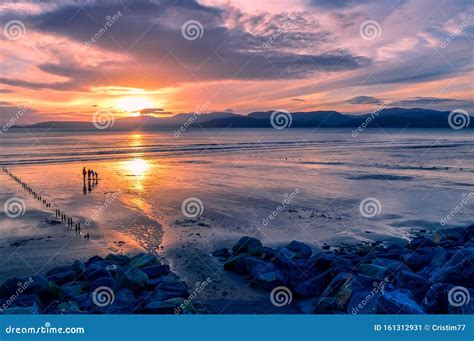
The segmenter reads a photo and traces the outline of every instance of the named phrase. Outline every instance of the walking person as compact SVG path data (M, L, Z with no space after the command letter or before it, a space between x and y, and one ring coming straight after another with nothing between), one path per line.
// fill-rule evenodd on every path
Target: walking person
M84 181L85 181L87 172L85 167L84 166L82 172Z

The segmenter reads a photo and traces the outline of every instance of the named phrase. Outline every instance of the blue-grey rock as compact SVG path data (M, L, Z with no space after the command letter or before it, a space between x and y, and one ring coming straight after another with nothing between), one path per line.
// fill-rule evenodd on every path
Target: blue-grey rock
M161 263L155 255L150 253L140 253L132 258L130 261L129 265L132 266L139 268L148 267L156 265L161 265Z
M178 298L173 298L162 301L153 301L149 302L141 312L145 314L176 314L189 313L192 309L191 303L185 304L186 300L180 297L176 297Z
M60 285L69 282L74 281L77 277L77 276L76 272L72 271L66 271L62 272L58 272L52 275L48 276L48 279Z
M246 253L249 251L249 247L262 246L262 243L257 239L253 237L245 236L244 236L234 245L232 249L234 253L235 254Z
M410 292L404 289L400 290L389 291L385 290L378 300L377 309L377 314L421 314L425 313L424 309L414 300Z
M309 279L307 279L299 283L294 290L298 295L304 298L320 296L329 283L331 279L331 271L327 269L327 271Z
M147 287L148 283L148 278L146 274L139 269L133 266L124 266L119 274L118 273L116 284L117 288L126 288L135 292L143 290Z
M61 286L60 287L61 292L63 297L68 300L74 300L79 296L84 294L89 291L90 286L90 282L84 281L86 282L75 282L67 283Z
M287 249L291 251L295 254L293 258L306 259L307 259L312 256L312 251L311 247L301 242L293 240L286 247Z
M93 281L90 285L90 291L92 292L96 289L100 287L106 287L111 288L111 289L115 287L115 282L113 278L109 277L102 277Z
M370 277L378 280L382 280L386 277L387 273L387 268L383 266L373 264L369 264L365 263L359 266L359 272Z
M279 285L279 277L281 276L277 267L273 264L268 262L261 261L253 263L249 271L252 277L251 283L250 281L251 286L263 290L271 290Z
M355 315L358 314L376 314L376 311L379 297L382 295L382 291L376 291L372 290L370 291L363 291L355 292L351 297L348 303L347 308L347 313Z
M131 258L130 257L126 255L114 254L110 254L106 256L105 259L108 263L112 263L120 266L127 265L131 260Z
M60 267L56 267L48 271L47 274L48 277L62 273L69 272L74 272L76 277L85 271L86 267L81 261L77 260L71 265L63 266Z
M143 271L150 279L159 277L159 276L170 273L170 267L167 265L156 265L148 267L142 268L141 267L141 271Z

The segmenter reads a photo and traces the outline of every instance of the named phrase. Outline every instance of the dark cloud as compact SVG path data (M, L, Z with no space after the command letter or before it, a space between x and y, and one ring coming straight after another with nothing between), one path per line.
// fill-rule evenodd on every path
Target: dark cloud
M424 106L444 104L450 104L463 103L466 101L461 100L445 98L429 97L416 97L414 98L401 100L390 103L390 105L395 106L407 107Z
M293 101L300 102L304 102L307 100L298 98L294 98L290 100L292 100Z
M123 14L88 48L100 48L132 57L133 61L126 65L113 61L105 61L93 69L84 69L74 64L69 66L65 57L65 63L37 65L41 71L70 78L71 81L51 84L24 82L13 79L3 79L0 83L17 86L66 90L75 87L82 90L85 84L103 85L108 84L154 88L180 82L228 79L247 80L288 79L307 78L316 72L352 70L371 64L368 58L355 55L346 50L325 51L318 54L300 53L302 45L312 46L328 39L328 34L323 31L312 33L307 31L308 25L317 26L316 22L307 22L304 17L295 15L291 20L291 30L286 31L268 45L268 40L288 19L288 15L266 16L245 16L235 8L229 7L222 9L204 6L192 0L186 1L164 0L159 2L148 0L136 0L126 5L120 1L90 1L86 3L71 2L43 13L19 18L28 26L44 32L65 36L84 44L97 34L104 26L106 18L119 13ZM182 25L190 20L198 20L203 28L203 36L195 40L186 40L182 34ZM243 28L250 23L257 26L265 23L265 29L258 34ZM242 18L234 25L226 27L225 20L231 18ZM152 75L159 76L152 79Z
M0 89L0 93L12 93L15 91L8 89Z
M139 113L144 114L162 114L164 111L164 109L160 108L145 108L139 111L141 112Z
M375 97L369 96L358 96L350 99L346 100L347 103L354 104L382 104L383 102L384 101Z

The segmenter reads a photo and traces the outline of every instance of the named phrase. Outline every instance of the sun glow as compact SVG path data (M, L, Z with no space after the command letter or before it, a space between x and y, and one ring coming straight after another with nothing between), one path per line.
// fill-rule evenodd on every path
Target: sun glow
M153 108L154 106L153 102L148 99L149 98L143 97L122 97L124 98L120 98L117 102L117 107L121 110L131 113L132 116L138 116L140 115L139 111L144 109L147 108Z

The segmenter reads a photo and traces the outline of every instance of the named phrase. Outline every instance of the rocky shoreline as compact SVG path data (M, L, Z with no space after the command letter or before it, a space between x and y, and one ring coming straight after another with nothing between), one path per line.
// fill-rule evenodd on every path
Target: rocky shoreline
M474 314L474 224L466 228L445 229L432 234L424 232L405 244L384 245L380 243L335 247L318 251L301 242L293 241L286 246L275 248L264 247L258 239L251 237L243 237L229 250L225 248L211 253L222 261L224 269L246 277L249 287L270 292L269 299L277 310L291 302L303 313L324 314ZM0 314L178 314L195 313L188 287L156 254L142 253L135 256L119 254L110 254L104 258L95 256L84 262L77 260L72 264L51 269L44 275L9 278L0 287ZM208 278L202 289L212 281Z
M189 296L187 285L171 272L169 266L162 263L157 256L147 253L143 253L132 257L126 255L110 254L104 258L98 256L94 256L84 263L78 260L70 265L53 268L44 275L37 275L29 277L16 277L6 280L0 288L0 313L9 314L109 314L162 314L193 313L192 304L185 299Z
M232 250L222 249L214 251L212 255L222 258L224 269L244 276L249 280L248 285L261 290L271 291L270 298L276 307L296 301L303 313L325 314L474 314L474 224L466 228L456 228L441 230L433 234L423 233L405 244L394 244L385 246L381 243L339 247L328 251L313 252L310 246L294 240L285 247L275 248L264 247L258 239L251 237L243 237L233 246Z

